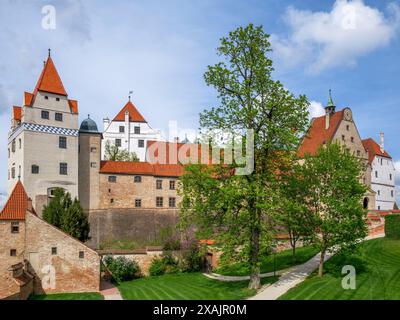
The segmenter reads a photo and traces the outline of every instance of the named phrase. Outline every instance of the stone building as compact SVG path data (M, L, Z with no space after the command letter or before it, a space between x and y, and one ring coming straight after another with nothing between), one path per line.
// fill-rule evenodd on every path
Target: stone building
M131 101L129 96L129 100L126 104L111 121L107 117L103 121L103 135L104 139L102 143L102 159L105 160L105 145L108 143L114 144L122 149L126 150L129 152L134 152L138 157L140 161L145 161L146 147L148 140L162 140L161 132L150 127L150 126Z
M368 160L371 167L371 188L376 194L376 203L375 210L392 210L397 208L395 197L395 169L392 158L384 148L384 134L380 132L380 145L371 138L363 140L363 144L369 155Z
M0 214L0 235L2 239L0 246L0 299L25 299L32 293L36 294L70 292L97 292L100 288L100 258L98 254L87 246L39 218L36 214L21 181L18 181L7 202Z
M12 191L19 178L24 185L28 194L32 199L35 210L40 215L43 207L51 196L55 188L62 188L71 193L72 197L78 197L78 102L69 98L49 53L48 58L44 65L42 72L32 93L25 92L22 105L13 107L13 117L8 138L8 195Z
M366 149L358 131L357 127L354 121L351 109L347 107L337 112L331 96L325 109L325 115L318 117L312 119L310 126L305 136L302 141L297 153L299 158L303 158L305 154L315 155L320 147L326 144L334 142L339 143L349 149L352 153L363 161L365 165L365 171L362 177L362 181L368 188L364 198L364 206L366 209L373 210L376 208L376 194L371 185L371 174L372 168L369 159L369 153Z

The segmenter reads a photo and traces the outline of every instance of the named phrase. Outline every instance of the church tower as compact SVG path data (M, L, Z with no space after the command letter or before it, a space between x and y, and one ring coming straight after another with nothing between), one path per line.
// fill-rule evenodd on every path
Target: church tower
M41 214L43 206L47 204L56 188L62 188L74 197L78 196L78 102L69 98L52 59L49 51L48 58L44 63L42 72L32 93L25 91L22 105L13 107L13 115L8 140L8 192L10 193L19 180L23 183L37 213Z

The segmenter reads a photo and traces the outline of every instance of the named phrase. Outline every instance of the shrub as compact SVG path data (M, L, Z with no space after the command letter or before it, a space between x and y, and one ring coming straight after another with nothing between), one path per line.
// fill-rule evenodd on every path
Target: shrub
M112 274L112 280L117 283L120 283L124 281L128 281L140 277L140 269L138 264L136 261L127 259L127 258L121 256L116 258L109 256L104 257L104 262L108 269Z
M201 270L202 268L203 256L204 256L199 247L197 244L193 243L194 244L191 244L188 250L183 253L182 259L180 264L180 268L182 272L197 272Z
M400 239L400 215L398 214L394 214L390 215L385 216L385 234L388 239Z
M150 265L149 270L149 274L152 276L157 276L162 275L164 274L166 269L163 261L162 258L156 257L154 257Z
M166 273L168 274L175 273L179 272L179 265L178 261L174 258L171 252L166 252L160 257L156 257L153 259L149 268L149 273L151 276L155 276L162 275Z

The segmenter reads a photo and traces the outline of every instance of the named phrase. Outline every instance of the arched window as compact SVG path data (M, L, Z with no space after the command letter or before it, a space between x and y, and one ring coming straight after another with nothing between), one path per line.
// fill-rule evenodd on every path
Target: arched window
M366 196L363 201L363 207L364 209L368 209L368 206L369 200Z

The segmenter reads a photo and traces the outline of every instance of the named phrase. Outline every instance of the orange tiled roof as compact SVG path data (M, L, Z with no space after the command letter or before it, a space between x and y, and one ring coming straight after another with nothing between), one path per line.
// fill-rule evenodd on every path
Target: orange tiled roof
M72 100L68 99L68 101L70 108L71 112L75 114L78 114L78 104L77 100Z
M319 147L326 143L330 143L340 123L343 118L343 110L330 114L330 124L327 130L325 128L325 116L318 117L313 119L311 125L300 146L297 153L298 157L302 158L306 154L315 155L317 152Z
M21 121L22 115L22 108L18 106L13 106L13 119L17 121Z
M24 104L27 106L32 106L34 96L33 94L28 92L24 92Z
M18 181L0 214L0 220L25 220L25 215L29 205L29 199L23 186L21 182L22 181Z
M113 120L114 121L125 121L125 112L128 111L129 115L129 121L132 122L147 122L137 109L130 100L126 104L120 111Z
M37 91L42 91L62 95L67 96L67 95L60 77L50 56L49 56L45 64L42 72L37 83L34 91L34 95L36 95Z
M133 162L111 161L101 161L100 171L101 173L120 174L134 174L159 176L174 177L179 177L184 173L184 169L182 165L176 164L151 164L147 162Z
M380 149L380 146L371 138L367 138L369 139L362 140L364 147L369 153L369 163L373 163L372 162L377 155L382 157L386 157L391 159L391 156L385 151L382 153Z

